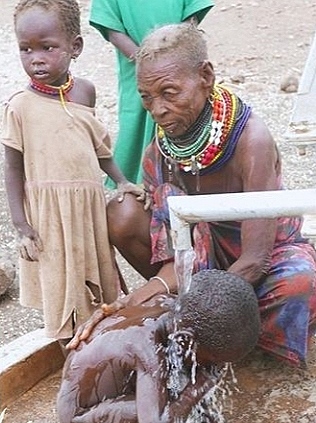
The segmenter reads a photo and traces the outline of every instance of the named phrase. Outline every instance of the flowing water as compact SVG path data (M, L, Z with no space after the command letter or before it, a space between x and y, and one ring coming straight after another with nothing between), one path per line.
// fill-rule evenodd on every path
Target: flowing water
M195 257L195 253L192 247L190 249L184 250L175 250L175 272L177 277L178 289L178 294L180 295L187 292L190 288L192 271L193 271L193 266Z
M221 369L215 365L209 370L214 383L213 387L208 391L197 405L192 410L188 418L184 420L181 418L175 420L175 423L225 423L225 419L223 414L224 408L228 412L231 408L231 403L230 398L233 392L238 390L237 385L237 381L231 363L226 363ZM196 355L196 345L192 338L192 333L184 331L176 331L169 335L169 341L168 345L165 349L165 358L166 356L165 370L168 375L168 387L171 399L176 400L185 387L190 381L194 386L197 366ZM189 359L192 364L188 373L188 366L183 364ZM198 395L198 386L196 390L192 395Z
M175 322L175 329L173 333L169 335L169 340L168 345L165 349L165 354L166 360L165 367L168 377L168 387L171 398L176 399L190 380L194 386L196 379L197 362L196 359L196 344L193 339L191 331L178 330ZM234 390L237 390L237 381L230 363L226 363L224 367L219 368L214 365L211 371L211 375L214 380L214 385L194 408L191 413L188 419L184 420L179 418L174 423L224 423L223 409L229 409L229 398ZM177 276L178 286L178 295L181 295L189 291L190 287L195 255L193 248L186 250L176 250L175 259L175 271ZM191 364L189 375L187 368L184 364L189 359ZM197 394L193 392L192 395Z

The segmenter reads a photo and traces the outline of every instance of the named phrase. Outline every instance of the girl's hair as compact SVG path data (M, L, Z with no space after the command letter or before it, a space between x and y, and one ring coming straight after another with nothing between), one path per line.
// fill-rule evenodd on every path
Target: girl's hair
M76 0L20 0L18 4L16 5L14 15L14 22L16 25L16 20L18 16L26 10L30 9L34 7L40 7L46 10L50 11L54 11L58 14L61 25L66 34L70 37L80 35L81 31L80 26L80 9L78 4Z
M193 24L187 23L182 23L178 24L171 24L156 28L148 35L144 38L136 55L136 64L138 65L144 60L157 60L165 55L172 55L180 63L194 69L202 62L208 59L208 55L207 44L202 31L196 28Z
M197 343L211 350L214 357L222 361L238 361L255 347L260 333L260 317L258 303L253 287L239 276L222 270L202 270L193 276L190 289L187 293L179 296L177 300L178 306L178 318L181 322L181 328L191 330Z

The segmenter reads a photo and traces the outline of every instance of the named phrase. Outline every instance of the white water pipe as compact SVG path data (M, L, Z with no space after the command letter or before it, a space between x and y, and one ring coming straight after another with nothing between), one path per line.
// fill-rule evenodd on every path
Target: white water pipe
M316 215L316 189L301 189L299 190L285 190L221 194L178 196L170 196L168 199L173 247L176 250L188 250L191 246L190 223L195 223L201 221L211 222L214 221L237 221L260 218L273 218L285 216L300 216L305 214Z

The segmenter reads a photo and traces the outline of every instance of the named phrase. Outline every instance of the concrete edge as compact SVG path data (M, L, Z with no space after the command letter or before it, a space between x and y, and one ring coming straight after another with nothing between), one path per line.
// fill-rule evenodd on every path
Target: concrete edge
M0 348L0 411L2 410L26 392L44 378L60 369L63 365L64 361L64 356L58 342L54 339L48 338L44 335L44 329L38 329L20 337Z

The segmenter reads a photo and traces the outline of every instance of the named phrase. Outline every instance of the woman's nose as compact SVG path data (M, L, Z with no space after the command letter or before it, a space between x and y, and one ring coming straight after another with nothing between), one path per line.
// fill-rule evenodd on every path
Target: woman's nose
M157 97L153 99L151 108L150 112L154 120L158 119L165 114L167 110L164 100L158 97Z

